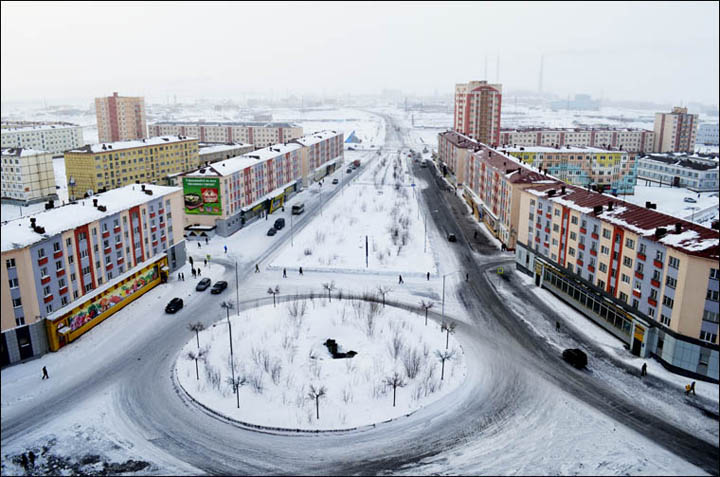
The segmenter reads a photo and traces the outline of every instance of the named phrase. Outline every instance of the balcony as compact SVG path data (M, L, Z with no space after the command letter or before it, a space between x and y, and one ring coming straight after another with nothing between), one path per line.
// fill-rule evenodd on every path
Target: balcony
M651 306L656 307L657 305L657 301L649 297L648 297L647 301Z
M51 277L49 276L45 276L41 278L41 284L44 284L42 285L49 283L51 281Z
M640 298L641 296L641 290L635 289L634 288L632 292L634 296Z
M120 226L118 225L116 226L114 226L113 231L115 233L119 233L121 230Z
M120 257L122 258L118 258L117 262L119 266L120 265L123 264L124 260L124 258Z
M150 213L150 215L149 215L151 219L155 217L156 214L153 212L154 213Z
M59 294L62 295L66 294L68 291L68 287L66 286L64 287L63 287L59 290Z
M121 249L123 244L121 243L123 242L119 242L115 244L115 248L117 249Z
M540 242L540 238L539 237L535 237L535 242L539 243Z
M550 229L549 227L545 227L545 229L544 229L546 233L550 233Z
M584 263L583 260L578 259L576 262L578 264L576 265L583 266Z
M543 245L546 249L547 248L549 247L549 243L548 242L544 242Z
M597 256L597 251L596 249L592 249L589 251L590 255L595 256Z
M653 261L654 266L658 268L662 268L663 267L663 263L660 261L656 259Z
M45 265L48 261L48 257L44 257L38 260L38 265L43 266L41 265Z
M595 267L591 265L587 265L589 266L587 268L589 272L593 272L594 274L595 270Z
M646 255L642 253L638 253L637 256L638 259L643 261L646 260Z
M541 229L542 227L540 223L536 223L536 227L537 229Z
M549 213L547 213L546 216L547 219L552 219L552 215Z
M586 234L587 232L587 230L585 228L581 227L580 226L580 230L579 228L581 234Z
M638 271L635 272L635 277L642 280L644 276L644 274Z
M164 235L159 238L163 241L165 241L167 238L167 236Z
M65 270L63 269L61 269L56 271L56 277L59 277L64 275L65 274Z
M108 231L106 231L102 233L102 238L108 238L110 236L110 232Z
M62 250L61 250L54 252L53 257L54 258L56 259L62 257L63 253Z
M164 228L166 225L166 223L164 222L162 222L158 225L162 228Z
M578 246L579 249L581 250L585 250L585 245L583 243L579 243Z
M104 252L104 254L110 254L112 250L111 247L108 247L103 250Z
M159 209L158 212L159 215L162 215L164 213L164 209Z
M654 287L659 288L660 286L660 282L658 280L652 279L651 280L651 285Z
M599 239L599 235L596 233L591 233L591 237L596 240Z
M541 209L537 209L537 214L540 216L542 216L543 212L543 210Z
M51 294L44 297L44 303L48 303L52 301L53 299L53 295Z
M114 264L110 263L106 265L105 269L108 271L109 271L113 269L113 265Z

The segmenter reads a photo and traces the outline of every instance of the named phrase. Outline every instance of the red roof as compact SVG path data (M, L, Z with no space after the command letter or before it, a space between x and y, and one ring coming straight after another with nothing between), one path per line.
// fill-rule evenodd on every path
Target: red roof
M482 145L480 142L466 136L455 131L447 131L439 134L456 146L465 149L473 149L478 148Z

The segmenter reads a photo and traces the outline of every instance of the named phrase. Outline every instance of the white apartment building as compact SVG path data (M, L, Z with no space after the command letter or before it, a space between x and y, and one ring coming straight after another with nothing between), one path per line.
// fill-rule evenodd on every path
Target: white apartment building
M637 181L646 181L682 187L698 192L718 191L719 187L719 168L717 160L684 154L653 154L637 159Z
M631 153L648 153L653 152L654 132L649 130L625 128L522 128L524 129L501 130L501 143L505 146L577 146L621 149Z
M699 125L697 134L696 143L706 145L720 145L719 134L719 123L704 123Z
M52 160L52 153L30 149L14 148L2 149L2 157L0 165L1 177L1 196L3 200L25 204L58 198L56 193L54 172Z
M20 148L38 150L53 153L59 153L85 145L81 126L73 125L40 125L38 126L12 128L2 128L1 135L1 140L2 148Z
M283 143L302 137L303 133L303 128L293 123L240 122L159 122L149 125L149 133L150 137L165 135L180 135L198 138L200 142L213 143L244 143L251 144L256 148L261 148L276 144Z

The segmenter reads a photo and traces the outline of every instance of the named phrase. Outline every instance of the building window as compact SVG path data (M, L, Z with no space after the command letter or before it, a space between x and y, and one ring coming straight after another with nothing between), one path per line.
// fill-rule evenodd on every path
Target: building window
M38 258L43 258L45 255L44 249L43 248L39 248L37 252Z
M670 256L669 259L668 266L672 268L677 269L679 268L679 262L680 262L678 258ZM657 259L660 260L661 260L661 258ZM662 255L659 251L660 255Z
M625 274L622 274L621 277L623 283L630 283L630 281L631 281L629 276Z
M655 316L655 309L651 307L648 307L648 316L651 316L649 317L654 318Z
M12 300L13 306L14 308L18 308L18 307L22 306L21 299L19 297Z
M699 337L700 340L712 343L715 343L717 339L717 335L713 333L705 331L706 330L701 330Z
M632 259L626 256L623 259L623 265L625 265L627 267L632 268Z
M712 279L716 280L720 279L720 269L710 269L710 279ZM672 260L672 256L671 259L669 260Z
M53 242L53 249L55 252L60 251L60 244L59 242L55 242L54 244Z
M605 272L607 271L607 265L604 263L600 263L599 266L599 270L604 273Z
M607 238L607 239L611 238L611 233L610 229L607 229L603 228L602 233L603 238Z
M718 296L719 292L717 291L707 289L706 299L712 301L718 301Z
M603 245L601 247L601 253L605 255L609 255L609 248Z
M675 289L677 284L677 280L674 278L668 276L667 278L666 276L666 286L670 288Z
M13 258L6 260L6 265L8 269L15 268L16 264L15 263L15 259Z
M660 251L656 251L656 260L662 262L663 260L663 253Z
M667 296L664 296L663 301L663 305L664 305L672 309L674 304L674 300L671 298Z
M20 316L22 317L17 317L15 318L16 324L16 326L21 326L25 324L25 322L24 317Z
M623 292L620 292L619 294L619 298L622 302L627 303L628 297L628 295Z
M576 225L577 223L578 225L578 218L575 216L571 216L571 223Z
M651 288L650 293L650 299L657 300L658 294L658 293L657 289L653 288Z
M626 247L630 249L634 249L634 240L627 238L625 244Z

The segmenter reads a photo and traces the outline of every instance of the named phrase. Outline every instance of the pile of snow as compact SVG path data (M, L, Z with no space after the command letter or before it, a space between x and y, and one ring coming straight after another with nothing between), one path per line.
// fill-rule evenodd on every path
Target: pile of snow
M437 323L430 321L425 325L424 316L366 301L334 300L330 303L326 297L296 301L274 307L266 306L230 318L233 336L234 372L243 384L239 389L239 409L230 383L232 374L227 321L222 320L190 340L182 350L176 365L177 376L182 387L198 402L230 418L257 425L294 429L345 429L377 423L408 414L441 398L460 386L467 373L463 349L451 334L446 348L447 333ZM336 341L339 352L356 351L355 357L334 359L324 344L329 338ZM396 404L393 408L393 388L387 381L396 374L404 385L396 388ZM453 356L445 362L444 373L438 354L447 353ZM204 354L198 364L199 378L191 355ZM324 393L316 403L312 393L322 389Z

